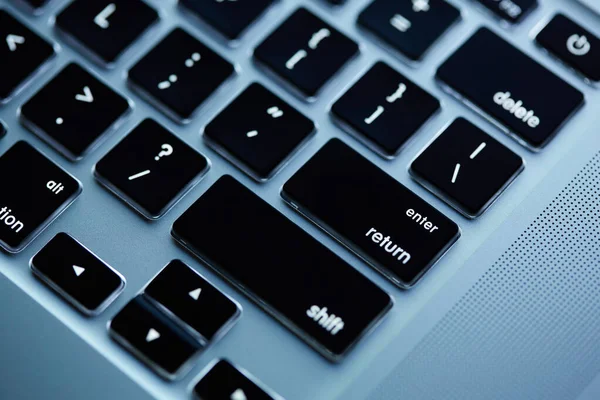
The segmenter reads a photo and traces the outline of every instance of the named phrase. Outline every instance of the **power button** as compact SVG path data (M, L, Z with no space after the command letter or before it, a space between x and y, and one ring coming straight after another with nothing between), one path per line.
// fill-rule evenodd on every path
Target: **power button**
M583 56L589 53L590 49L591 49L591 45L586 36L574 34L568 38L567 43L567 49L573 54L577 56Z
M600 40L598 36L581 26L562 14L557 14L553 18L539 33L536 38L536 43L558 58L589 81L594 82L600 82Z

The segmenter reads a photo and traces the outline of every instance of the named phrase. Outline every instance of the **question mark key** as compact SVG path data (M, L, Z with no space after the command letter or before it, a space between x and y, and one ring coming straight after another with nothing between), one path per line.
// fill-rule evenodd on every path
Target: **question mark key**
M147 219L154 220L161 218L190 190L200 181L210 168L209 160L184 142L171 132L153 120L147 118L136 127L102 159L95 165L94 176L99 183Z

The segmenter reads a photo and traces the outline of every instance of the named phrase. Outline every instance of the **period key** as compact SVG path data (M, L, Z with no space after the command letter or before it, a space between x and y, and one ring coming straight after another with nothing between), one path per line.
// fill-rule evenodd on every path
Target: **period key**
M338 139L332 139L284 185L281 194L284 200L334 237L401 288L407 289L413 286L460 237L460 229L455 223L351 148Z
M2 190L0 190L0 247L11 253L17 253L24 249L42 230L68 207L79 195L82 191L81 183L23 140L14 145L0 157L0 176L2 176Z

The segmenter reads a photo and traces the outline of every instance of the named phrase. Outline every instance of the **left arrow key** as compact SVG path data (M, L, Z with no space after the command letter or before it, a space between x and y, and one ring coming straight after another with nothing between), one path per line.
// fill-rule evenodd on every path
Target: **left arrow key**
M72 237L65 233L58 233L31 261L30 266L34 275L60 294L77 309L86 315L93 316L103 311L122 291L125 285L125 280L120 274Z

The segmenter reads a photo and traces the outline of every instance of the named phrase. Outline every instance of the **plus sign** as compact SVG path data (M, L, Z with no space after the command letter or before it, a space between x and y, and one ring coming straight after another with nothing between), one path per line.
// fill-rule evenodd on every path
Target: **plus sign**
M412 0L413 4L413 9L415 12L419 12L424 11L426 12L430 10L429 0Z

